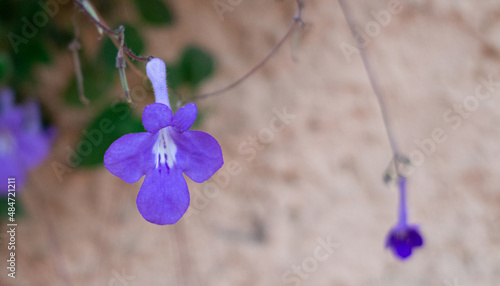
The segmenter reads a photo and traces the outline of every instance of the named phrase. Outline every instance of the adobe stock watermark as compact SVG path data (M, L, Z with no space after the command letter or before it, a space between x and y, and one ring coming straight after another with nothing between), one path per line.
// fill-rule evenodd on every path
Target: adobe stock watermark
M13 48L15 53L19 53L19 45L28 43L28 41L36 36L40 28L42 28L47 25L49 21L49 17L52 18L56 16L60 9L60 5L64 5L72 0L52 0L44 1L40 0L37 2L41 9L42 10L38 11L31 16L31 20L26 17L21 18L22 25L21 30L21 36L13 32L9 32L7 36Z
M224 20L224 14L227 12L231 12L244 1L242 0L214 0L213 3L214 8L221 22L222 21Z
M370 13L374 20L366 22L362 28L355 26L354 29L354 38L356 42L354 45L345 42L341 42L339 46L348 64L351 63L353 54L359 55L360 51L359 48L363 49L369 46L372 40L379 35L380 35L382 28L387 27L391 22L393 15L397 15L403 11L403 4L398 0L389 0L387 4L387 9L376 11L371 11Z
M68 173L72 173L74 169L80 165L83 159L91 154L94 149L102 144L104 137L112 132L117 128L116 123L111 120L111 118L101 118L97 125L99 127L89 130L82 130L82 138L74 150L70 145L65 146L65 162L54 161L50 164L59 182L62 183L66 174ZM124 120L130 116L130 109L123 105L120 105L121 101L117 99L111 103L111 111L113 111L119 120ZM132 102L139 103L147 99L147 91L145 87L141 86L136 86L131 91Z
M113 276L109 281L108 284L108 286L128 286L130 281L134 281L136 277L135 276L127 275L124 268L123 270L122 268L121 272L119 272L113 269L111 272Z
M498 91L500 87L500 78L494 79L492 73L486 78L480 78L480 83L476 85L474 95L469 95L464 98L461 103L454 103L452 108L447 109L442 116L444 122L448 125L451 130L456 130L461 127L465 119L469 118L471 114L479 109L481 102L490 99L494 93ZM409 153L409 158L412 164L407 165L401 164L401 170L405 176L412 175L416 168L424 164L427 157L432 156L439 145L447 141L448 137L447 132L442 128L434 128L428 138L414 140L416 148Z
M323 238L321 237L317 238L317 244L313 250L313 255L305 258L302 261L299 265L292 265L290 269L285 271L282 276L282 281L284 284L297 286L301 285L303 281L308 279L313 272L317 271L320 263L325 261L329 259L336 249L340 247L340 243L336 242L332 240L332 235L330 234Z
M220 194L221 190L227 187L231 182L231 178L240 174L242 170L242 163L234 160L225 163L223 167L207 182L202 185L202 190L195 188L192 191L193 198L189 207L184 217L187 223L191 222L193 217L199 215L201 211L209 205L211 200L216 198ZM245 140L238 145L238 154L242 155L247 163L251 162L256 158L257 154L273 141L276 135L284 130L290 124L292 119L296 117L296 115L288 112L285 106L279 109L275 107L271 110L274 115L270 120L267 126L260 129L256 135L251 135Z

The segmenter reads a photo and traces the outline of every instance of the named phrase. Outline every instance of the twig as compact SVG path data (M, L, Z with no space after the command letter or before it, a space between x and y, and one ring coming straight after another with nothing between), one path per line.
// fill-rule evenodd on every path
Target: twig
M124 32L125 28L122 26L119 27L120 34L119 38L120 46L117 54L116 61L116 68L118 69L121 83L128 102L131 103L132 101L130 95L130 91L129 89L125 71L126 66L126 62L123 55L124 38Z
M298 8L294 16L293 21L290 27L282 39L275 45L267 56L259 63L255 66L249 71L237 80L225 87L212 92L199 95L194 97L194 100L197 100L224 93L242 83L268 62L271 58L281 47L284 43L293 33L299 25L301 26L305 25L302 19L302 12L304 5L303 0L296 0Z
M142 57L144 56L139 56L135 54L130 50L126 44L123 45L124 50L127 54L129 56L133 59L135 60L142 61L146 61L146 62L150 61L153 57L154 56L150 56Z
M74 18L73 17L74 30L75 34L74 38L70 44L68 48L71 50L73 58L75 74L76 75L77 85L79 96L80 101L86 105L90 103L88 99L85 95L84 93L83 76L81 67L81 63L79 58L78 51L81 47L80 43L78 42L79 34L79 30L77 26L77 24Z
M97 26L105 32L106 34L115 36L119 36L121 34L117 31L114 31L107 27L107 26L96 19L90 13L87 9L82 2L82 0L74 0L75 4L80 7L94 23Z
M102 23L94 18L85 8L83 4L82 5L81 0L74 0L76 4L80 7L89 18L92 22L105 32L107 34L115 37L119 37L122 35L121 34L120 30L114 31L112 30ZM144 56L146 57L136 55L127 47L125 43L124 42L123 46L125 53L135 60L148 62L151 58L154 58L151 56ZM120 43L116 43L117 47L118 49L120 45Z
M70 51L71 50L73 58L74 67L77 83L78 92L80 101L86 105L90 102L88 98L86 97L84 93L83 74L82 75L81 65L78 53L78 51L81 47L79 43L75 38L70 44L69 47Z
M104 21L97 21L85 8L81 2L81 0L74 0L75 4L91 19L91 21L97 25L97 27L101 29L109 35L111 35L110 39L117 48L121 47L117 39L117 32L112 30L108 28ZM135 55L126 45L123 46L124 50L131 59L142 61L149 61L153 56L149 56L143 57ZM127 56L125 59L129 66L135 74L142 78L147 78L147 76L136 67Z

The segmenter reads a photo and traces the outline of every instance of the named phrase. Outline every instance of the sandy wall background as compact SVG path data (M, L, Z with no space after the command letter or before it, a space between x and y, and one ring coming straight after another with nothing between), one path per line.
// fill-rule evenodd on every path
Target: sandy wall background
M141 183L126 184L103 169L73 171L58 182L50 163L64 158L66 145L74 143L89 118L85 111L76 112L63 106L59 95L72 69L70 54L61 56L53 66L39 69L39 81L46 86L39 92L43 101L56 115L60 136L49 160L31 174L29 183L22 195L27 215L18 223L18 277L14 282L0 274L1 285L329 285L342 286L441 285L445 286L498 285L500 278L500 170L500 114L500 72L500 1L401 1L402 10L370 40L367 50L385 94L396 136L404 152L409 155L419 147L416 143L431 137L436 128L442 129L446 139L425 156L409 177L410 220L421 225L426 245L405 262L397 261L384 246L385 234L396 221L397 193L394 186L383 184L382 177L391 156L380 112L359 56L353 55L349 63L339 46L343 43L354 44L337 1L307 0L303 16L307 26L296 38L295 44L288 42L268 64L243 84L227 93L197 103L207 113L201 130L211 133L221 143L226 164L216 176L204 184L189 183L193 203L187 216L176 225L160 227L145 222L136 209L135 198ZM148 53L167 60L172 59L186 43L198 43L215 55L218 62L217 74L201 88L207 92L229 84L261 60L288 29L296 7L293 1L243 1L220 20L211 1L172 1L179 20L174 30L152 29L147 31ZM349 1L359 26L374 20L370 12L386 9L388 1ZM454 105L474 101L476 87L489 78L492 96L484 100L465 118L454 112ZM285 110L293 116L281 131L261 140L276 112ZM325 239L336 245L324 261L308 262ZM284 281L294 266L310 269L302 280ZM442 119L447 114L460 117L460 124ZM111 96L120 97L119 85ZM144 104L134 107L139 115ZM250 147L256 136L258 146Z

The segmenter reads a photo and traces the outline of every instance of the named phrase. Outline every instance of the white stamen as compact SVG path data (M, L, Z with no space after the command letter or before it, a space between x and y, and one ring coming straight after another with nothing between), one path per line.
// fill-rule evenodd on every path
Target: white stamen
M153 147L152 152L155 156L156 166L157 169L161 164L167 164L170 169L173 168L175 161L176 163L175 157L177 148L174 142L169 133L168 127L167 127L160 130L158 134L158 138Z

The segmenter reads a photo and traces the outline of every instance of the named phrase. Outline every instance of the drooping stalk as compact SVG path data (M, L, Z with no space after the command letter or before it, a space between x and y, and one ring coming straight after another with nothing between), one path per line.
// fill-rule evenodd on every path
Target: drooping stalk
M367 56L365 51L358 41L356 35L354 21L349 9L346 5L343 0L339 0L340 5L354 39L355 39L356 45L360 53L361 58L371 84L373 90L377 98L382 115L386 131L390 144L396 166L396 171L399 173L397 169L397 161L399 157L399 150L395 141L390 122L388 115L387 109L384 98L382 95L382 92Z
M398 225L403 226L407 225L407 212L406 191L406 178L401 176L399 178L398 176L398 181L400 196L399 208Z

